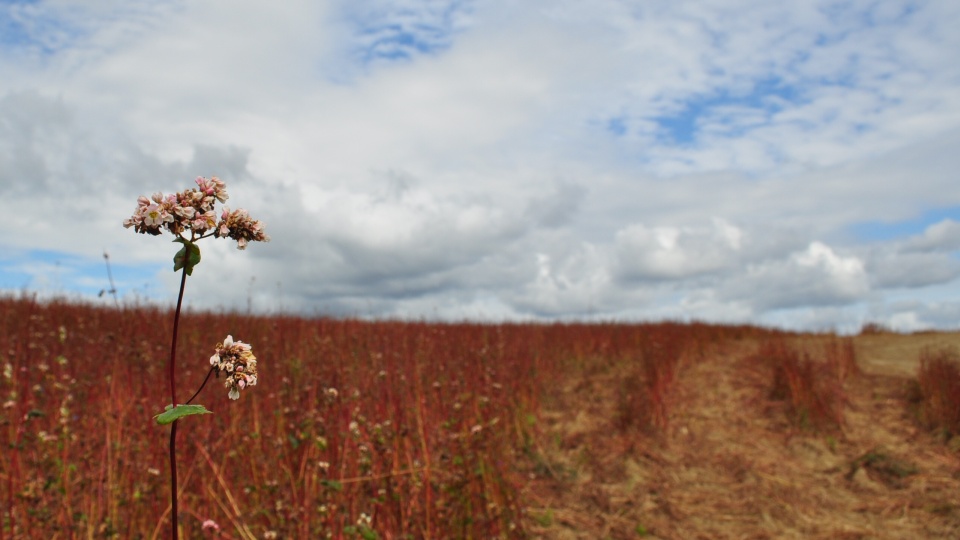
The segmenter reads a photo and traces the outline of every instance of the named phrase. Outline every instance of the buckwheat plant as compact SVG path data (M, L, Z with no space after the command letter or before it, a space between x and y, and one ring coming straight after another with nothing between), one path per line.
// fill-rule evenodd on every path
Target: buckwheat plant
M197 392L183 404L178 403L175 373L178 329L186 279L201 260L200 250L195 242L207 238L228 238L236 241L238 249L244 250L250 242L265 242L269 240L260 221L252 219L244 209L231 210L225 206L218 217L215 207L216 203L225 203L228 198L225 183L216 177L197 177L196 182L198 187L167 195L155 193L149 198L140 195L134 214L123 222L124 228L133 228L136 233L158 236L166 231L174 236L173 242L183 244L174 257L174 271L182 273L174 320L172 340L168 365L171 403L155 418L159 425L171 424L169 453L170 457L171 507L173 517L172 538L178 540L177 478L176 465L176 437L178 420L186 416L211 413L204 406L190 404L203 388L212 374L224 374L228 397L233 400L239 399L241 391L255 385L258 379L257 364L251 345L228 337L216 345L214 354L210 359L210 370Z

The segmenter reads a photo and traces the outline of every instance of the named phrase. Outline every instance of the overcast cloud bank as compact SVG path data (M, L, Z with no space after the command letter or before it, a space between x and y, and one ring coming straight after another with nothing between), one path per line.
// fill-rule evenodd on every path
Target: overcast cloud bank
M192 306L380 317L644 320L665 318L758 323L810 329L853 329L870 320L903 329L960 326L960 151L960 4L953 2L633 2L614 0L587 3L419 2L288 2L282 9L257 2L101 2L70 5L49 1L3 3L0 10L0 209L14 231L0 242L0 288L93 295L108 284L101 254L109 251L121 294L168 302L176 294L169 238L142 238L121 227L140 194L184 190L198 174L226 180L232 207L241 206L266 223L272 242L238 255L227 242L201 244L205 258L187 285Z

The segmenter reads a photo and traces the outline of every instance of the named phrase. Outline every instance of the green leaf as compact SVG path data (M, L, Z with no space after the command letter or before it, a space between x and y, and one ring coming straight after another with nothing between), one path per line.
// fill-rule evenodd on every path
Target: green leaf
M320 484L334 491L338 492L342 490L342 484L334 480L320 480Z
M199 248L196 244L178 236L173 242L178 242L184 245L175 255L173 259L174 263L174 272L179 271L182 267L188 276L192 274L193 268L201 261L201 256Z
M180 418L187 416L201 414L211 414L211 411L207 410L203 405L178 405L175 407L168 405L165 408L165 412L155 415L156 422L161 425L169 424Z

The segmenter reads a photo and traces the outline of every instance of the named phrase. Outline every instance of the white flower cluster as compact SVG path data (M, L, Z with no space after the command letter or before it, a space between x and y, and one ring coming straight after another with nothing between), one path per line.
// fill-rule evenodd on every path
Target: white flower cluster
M217 201L224 203L229 197L226 191L225 183L216 177L197 177L196 182L199 187L168 195L158 192L149 197L139 196L138 205L132 216L122 222L125 228L133 227L137 233L155 235L160 235L164 229L178 236L187 231L192 231L194 239L212 235L216 237L227 237L237 241L239 249L244 249L250 241L269 241L269 236L264 233L263 225L260 221L252 219L244 209L231 210L226 206L221 213L219 221L214 207Z
M257 384L258 375L257 370L257 361L251 350L251 345L240 341L234 341L230 334L223 342L218 344L215 353L210 359L210 364L218 370L218 375L223 372L227 375L225 385L229 390L228 397L235 400L239 398L240 390Z

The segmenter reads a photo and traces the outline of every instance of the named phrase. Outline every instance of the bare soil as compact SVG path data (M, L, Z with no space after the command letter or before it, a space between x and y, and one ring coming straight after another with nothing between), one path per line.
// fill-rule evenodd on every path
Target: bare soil
M573 539L775 539L785 538L876 539L960 538L960 458L944 439L917 424L910 400L910 381L915 378L919 353L926 346L960 345L960 334L880 334L859 336L854 340L861 373L845 383L844 426L831 431L816 431L790 421L783 403L769 399L773 375L755 356L757 343L747 340L722 344L684 359L669 404L669 427L655 433L620 428L617 419L623 376L631 366L600 360L584 363L579 373L549 399L529 454L529 482L522 495L527 504L526 529L538 538ZM797 337L797 345L815 345L820 336Z

